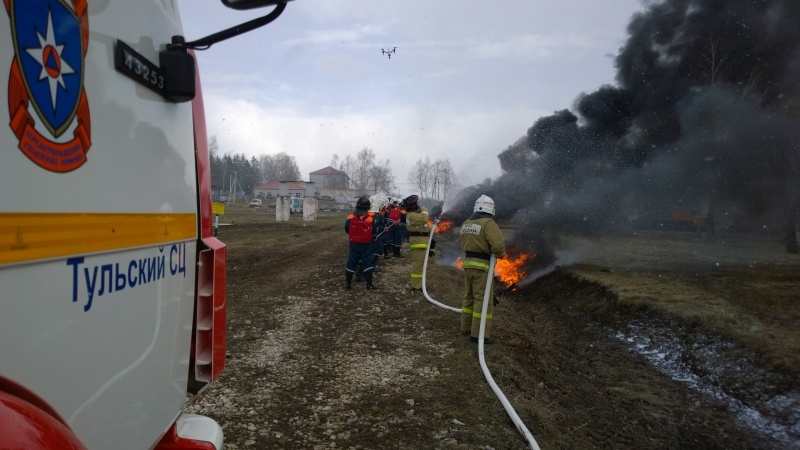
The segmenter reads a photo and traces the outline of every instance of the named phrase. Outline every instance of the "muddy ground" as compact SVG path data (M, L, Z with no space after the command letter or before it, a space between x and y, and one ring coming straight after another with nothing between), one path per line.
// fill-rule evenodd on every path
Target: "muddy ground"
M800 448L800 370L793 347L771 350L785 340L800 341L799 258L783 255L780 240L763 239L757 259L751 251L713 258L708 249L730 249L718 235L705 240L701 257L684 253L694 245L690 236L650 236L645 246L631 236L618 236L587 246L564 264L512 294L501 295L495 311L494 344L485 348L485 359L495 381L543 449L784 449ZM266 211L253 212L229 206L218 236L228 245L228 356L226 370L187 411L209 415L223 425L227 448L346 449L426 449L443 448L522 449L528 446L489 387L479 367L477 346L459 333L458 314L429 304L422 296L406 290L410 263L406 246L402 258L380 259L375 291L366 292L361 284L348 291L342 288L347 245L343 213L321 213L317 222L303 223L299 216L280 224ZM455 266L432 263L427 273L429 294L437 300L459 308L462 275ZM767 298L734 298L736 292L748 292L745 285L720 293L721 278L740 280L753 276L761 280L776 276L776 294ZM714 319L669 312L671 307L692 311L703 309L688 303L681 287L707 292L709 302L732 311L731 320L714 312ZM673 294L681 302L652 303L630 294L638 289L660 300ZM743 321L749 334L732 332L724 325L732 320ZM666 262L670 259L695 261L677 272ZM647 287L664 276L668 282Z

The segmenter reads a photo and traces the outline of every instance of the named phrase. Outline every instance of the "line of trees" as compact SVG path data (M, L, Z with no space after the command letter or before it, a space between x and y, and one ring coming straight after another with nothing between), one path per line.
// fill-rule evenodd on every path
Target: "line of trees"
M427 156L425 160L419 159L408 175L408 182L412 184L418 191L421 197L432 198L438 200L443 200L454 181L455 173L449 159L439 159L432 163Z
M228 154L220 155L219 145L216 136L211 136L209 140L209 146L211 173L211 185L220 187L223 192L228 192L232 178L234 174L241 188L247 195L251 195L254 188L261 184L273 181L295 181L301 179L299 168L294 157L288 155L284 152L273 155L260 155L258 158L254 156L249 158L244 154Z
M293 181L302 179L296 159L284 152L273 155L263 155L247 158L245 154L220 154L219 144L216 136L210 136L209 145L212 185L220 187L224 193L229 191L231 179L235 175L244 193L250 194L257 185L274 181ZM330 166L344 172L348 177L332 178L330 187L334 189L353 189L364 192L371 191L390 193L396 191L395 180L389 159L378 160L374 151L365 146L355 156L347 154L342 158L337 154L333 154ZM420 196L441 199L453 181L454 173L449 160L438 160L432 164L427 157L425 161L419 160L408 179L419 189Z
M348 154L344 158L340 158L338 154L334 154L331 161L330 166L343 172L347 175L346 179L335 180L341 185L339 186L334 185L330 187L341 189L355 189L361 191L373 190L377 192L391 192L395 189L393 176L389 159L378 161L374 152L372 149L365 147L354 157Z

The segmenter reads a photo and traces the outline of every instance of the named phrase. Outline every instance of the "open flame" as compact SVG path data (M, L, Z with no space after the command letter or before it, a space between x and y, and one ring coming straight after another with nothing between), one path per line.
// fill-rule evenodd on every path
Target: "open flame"
M444 233L448 231L453 227L454 223L453 221L446 220L442 220L437 226L435 233L438 234Z
M527 273L524 269L524 264L530 257L535 256L523 253L516 257L513 256L507 253L504 258L496 260L495 269L495 276L508 287L516 284L527 276Z
M495 268L495 275L499 281L509 287L513 286L526 278L528 274L524 267L526 262L530 259L535 258L536 254L528 254L522 253L518 255L512 255L507 252L505 257L501 259L496 259ZM454 265L459 268L463 268L463 262L461 256L455 259Z

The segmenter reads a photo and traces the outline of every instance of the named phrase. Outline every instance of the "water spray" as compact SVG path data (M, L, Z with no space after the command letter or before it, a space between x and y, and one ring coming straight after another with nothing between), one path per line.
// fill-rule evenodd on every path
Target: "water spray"
M422 292L427 301L437 306L454 312L461 313L461 308L455 308L437 301L430 297L427 291L426 284L427 267L430 253L430 248L436 228L439 224L441 215L435 219L434 224L429 234L428 247L428 252L426 252L424 259L422 275Z

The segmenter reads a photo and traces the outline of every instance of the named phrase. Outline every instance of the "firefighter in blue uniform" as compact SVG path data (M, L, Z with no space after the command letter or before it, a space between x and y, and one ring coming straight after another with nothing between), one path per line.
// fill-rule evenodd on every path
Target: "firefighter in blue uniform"
M373 261L374 271L378 271L378 261L380 257L384 252L384 243L387 237L385 230L387 226L387 221L385 211L388 201L387 197L383 194L380 193L370 197L371 206L370 211L376 224L377 229L377 233L373 241Z
M353 276L359 263L366 283L366 290L374 290L373 277L374 266L372 262L374 237L377 233L377 224L369 210L371 201L366 197L362 197L357 201L355 210L347 218L344 227L349 236L349 252L345 270L346 279L345 288L350 290Z
M389 211L389 221L391 246L393 254L393 257L401 257L401 249L402 241L405 235L406 210L401 208L397 201L393 201Z

